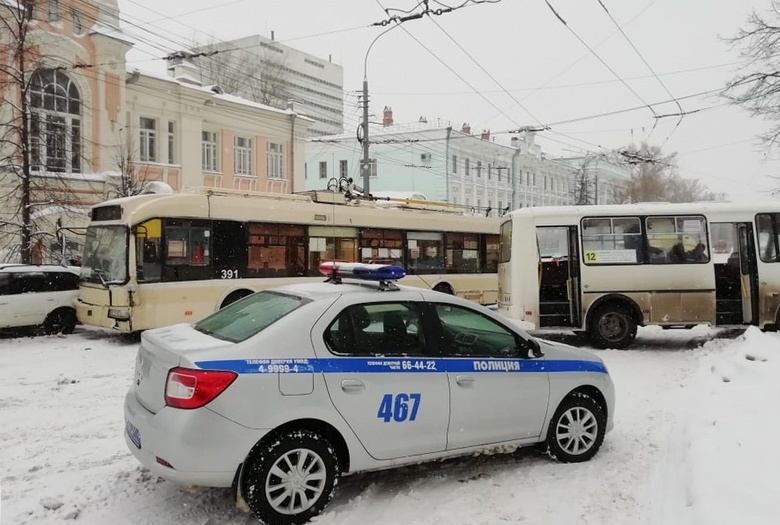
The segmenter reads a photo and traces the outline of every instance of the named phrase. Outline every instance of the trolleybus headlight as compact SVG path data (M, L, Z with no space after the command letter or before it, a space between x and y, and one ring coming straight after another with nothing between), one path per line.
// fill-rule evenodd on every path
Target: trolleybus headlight
M127 321L131 319L131 314L129 310L125 310L110 308L108 311L108 317L116 320L123 321Z

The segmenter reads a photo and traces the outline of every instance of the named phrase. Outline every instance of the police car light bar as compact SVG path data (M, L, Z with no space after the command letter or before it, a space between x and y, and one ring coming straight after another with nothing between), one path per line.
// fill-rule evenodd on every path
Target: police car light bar
M375 281L388 281L397 280L403 278L406 274L404 269L393 265L377 264L352 263L330 262L324 262L319 265L319 271L324 275L333 278L350 278Z

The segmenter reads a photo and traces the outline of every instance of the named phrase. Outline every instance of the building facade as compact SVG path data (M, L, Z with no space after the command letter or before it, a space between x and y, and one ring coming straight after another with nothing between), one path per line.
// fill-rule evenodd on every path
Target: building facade
M474 135L466 124L457 129L447 122L394 125L391 108L386 108L382 125L372 125L369 130L370 152L370 192L382 195L391 192L424 194L427 199L457 205L480 214L495 215L506 210L532 206L572 204L578 166L577 159L550 159L543 154L532 131L508 137L493 137L488 130ZM361 171L362 147L353 135L344 135L310 138L306 155L306 189L332 188L340 178L351 178L359 186L363 187L363 176ZM589 163L589 174L600 182L598 189L599 203L607 203L611 185L620 184L628 179L628 171L621 166L609 164L603 160Z
M35 262L73 260L80 254L88 207L109 198L161 187L174 190L187 186L209 186L286 193L304 190L304 147L312 120L297 114L292 108L282 110L229 95L217 87L203 87L185 78L172 78L179 72L172 67L168 76L126 70L125 55L132 45L119 29L119 12L117 0L73 0L12 2L0 0L0 15L7 24L0 37L0 134L0 262L19 259L22 231L31 230ZM30 210L26 220L22 209Z
M194 54L204 53L208 56L197 58L198 74L203 84L218 84L229 93L284 109L290 103L297 112L315 121L310 129L311 135L332 135L342 133L344 120L343 83L343 67L332 62L303 52L275 41L271 31L272 38L255 35L229 41L221 41L193 49Z

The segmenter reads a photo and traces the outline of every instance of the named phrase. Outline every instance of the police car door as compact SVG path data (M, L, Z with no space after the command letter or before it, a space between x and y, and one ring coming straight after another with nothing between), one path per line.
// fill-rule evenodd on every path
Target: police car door
M450 420L447 450L537 437L541 434L549 397L549 375L538 367L529 367L530 359L520 359L515 333L482 313L457 305L439 303L432 305L441 326L440 342L443 362L447 370L451 394Z
M353 304L346 304L347 298L336 302L331 309L332 315L320 320L313 331L314 345L330 397L336 409L355 433L369 454L376 459L386 459L442 451L446 448L449 396L446 374L438 369L438 360L428 352L429 346L423 332L419 292L392 292L393 301Z

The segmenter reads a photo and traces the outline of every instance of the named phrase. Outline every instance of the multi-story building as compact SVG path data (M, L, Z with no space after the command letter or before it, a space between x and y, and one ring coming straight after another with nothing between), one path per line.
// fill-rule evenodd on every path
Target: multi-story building
M180 64L171 65L168 77L126 70L125 55L132 45L119 29L117 0L62 0L55 2L0 2L0 15L19 31L0 32L0 232L0 261L18 258L23 217L19 207L27 200L34 248L38 260L57 259L55 252L73 256L79 253L83 238L75 233L87 223L87 207L110 197L138 192L153 183L164 183L172 189L201 185L287 193L303 190L305 138L312 120L287 109L282 110L226 94L217 86L203 87L188 78Z
M330 57L326 60L303 52L275 41L271 31L272 38L255 35L229 41L220 41L193 49L194 54L204 53L208 56L198 58L199 74L203 84L218 84L229 93L277 107L285 108L290 104L300 113L315 121L310 129L311 135L331 135L343 133L343 67L331 61Z
M382 126L372 125L369 130L370 152L370 171L369 188L371 193L386 194L390 192L420 193L429 199L463 206L481 213L497 214L501 210L544 205L571 205L578 164L571 159L550 159L543 154L533 132L526 132L507 139L494 137L487 130L475 136L467 124L456 130L449 122L422 122L409 125L394 125L391 108L385 108ZM340 178L352 178L359 187L363 185L361 167L362 149L353 135L344 135L311 138L306 155L306 189L326 188ZM607 163L589 163L589 169L600 169L595 174L602 183L598 188L601 203L608 203L609 185L619 180L618 166L610 166L614 172L606 170Z

